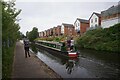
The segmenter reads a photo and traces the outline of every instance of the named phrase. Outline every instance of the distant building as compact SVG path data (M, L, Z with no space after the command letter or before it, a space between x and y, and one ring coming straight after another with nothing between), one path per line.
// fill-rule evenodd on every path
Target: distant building
M40 33L39 31L39 36L40 38L44 37L44 32L42 30Z
M93 13L89 19L89 23L90 29L94 29L101 26L101 14L93 12Z
M39 37L41 37L42 32L39 32Z
M118 5L110 7L110 8L106 10L101 12L101 25L103 28L107 28L114 25L115 24L120 23L119 21L120 19L120 4L118 2Z
M47 30L45 30L44 33L44 37L47 37Z
M89 21L84 19L80 19L78 17L74 23L75 29L75 33L78 34L84 34L82 33L86 32L87 28L89 28Z
M42 33L43 32L39 32L39 37L41 37Z
M61 33L62 35L71 36L75 34L75 30L73 25L71 24L62 23L61 28Z
M50 35L50 29L48 29L46 35L48 38Z
M53 36L53 28L50 28L50 36Z
M57 36L57 27L53 27L53 36Z
M41 36L44 37L44 31L42 31Z
M57 36L60 36L61 34L61 25L58 25L57 28Z

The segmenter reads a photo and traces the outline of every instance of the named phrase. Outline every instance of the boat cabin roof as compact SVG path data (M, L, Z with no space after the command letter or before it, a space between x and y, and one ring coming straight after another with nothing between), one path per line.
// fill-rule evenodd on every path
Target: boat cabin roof
M48 43L51 44L60 45L62 44L58 42L48 41L38 40L38 42Z

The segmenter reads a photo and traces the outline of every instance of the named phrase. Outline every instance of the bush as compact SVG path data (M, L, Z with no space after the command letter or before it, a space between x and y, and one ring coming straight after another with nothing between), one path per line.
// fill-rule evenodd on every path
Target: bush
M13 60L14 56L13 58L14 54L14 45L13 47L5 48L3 48L2 52L3 50L2 55L2 64L3 62L2 67L2 71L3 75L2 73L2 78L10 78L11 76L12 70Z
M120 41L119 43L120 39L119 35L120 37L120 31L119 33L120 29L120 23L119 23L115 25L110 27L111 28L107 28L103 29L101 28L87 31L85 34L78 38L76 42L77 42L77 45L78 47L89 48L97 50L103 50L116 52L120 52L120 50L118 46L120 45Z

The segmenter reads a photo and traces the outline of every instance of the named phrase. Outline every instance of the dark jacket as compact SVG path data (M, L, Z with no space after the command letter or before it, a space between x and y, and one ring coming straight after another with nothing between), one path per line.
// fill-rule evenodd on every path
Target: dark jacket
M29 47L30 47L29 41L25 40L24 41L24 49L27 51L29 51Z

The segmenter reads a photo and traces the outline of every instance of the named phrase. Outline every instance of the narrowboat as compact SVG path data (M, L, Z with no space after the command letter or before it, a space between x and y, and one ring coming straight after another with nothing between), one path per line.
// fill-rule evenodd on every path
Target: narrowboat
M40 40L36 40L35 43L36 45L41 46L45 48L51 49L58 52L60 53L58 54L62 54L68 57L78 57L78 53L75 46L73 46L73 49L68 51L66 46L64 42L60 42L46 41Z

